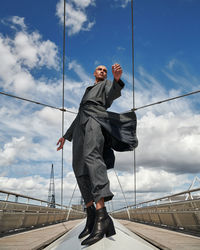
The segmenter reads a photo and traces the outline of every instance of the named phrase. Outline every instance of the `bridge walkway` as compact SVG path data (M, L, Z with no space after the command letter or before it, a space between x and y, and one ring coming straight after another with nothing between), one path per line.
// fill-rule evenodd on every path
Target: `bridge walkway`
M48 226L19 233L7 236L1 237L0 240L0 250L31 250L42 249L66 233L83 220L72 220L70 221L64 222Z
M77 238L78 232L79 234L85 224L81 220L74 220L57 224L12 235L0 238L0 250L18 250L55 249L60 250L65 249L80 249L85 248L97 250L98 249L127 249L125 250L151 249L192 250L200 250L200 237L193 236L169 230L147 225L139 223L132 222L125 220L114 220L117 234L109 239L105 238L101 241L89 247L81 246L80 242ZM73 244L72 248L68 244Z
M200 250L200 237L194 236L188 234L170 230L154 226L133 222L126 220L118 220L119 222L131 231L149 242L150 242L159 248L165 250Z
M116 220L114 220L116 234L111 237L106 238L106 237L94 244L90 246L81 246L81 240L78 239L77 236L82 230L84 226L85 222L81 223L65 235L63 236L52 244L48 246L45 250L64 250L68 249L79 250L83 249L94 250L127 250L131 249L136 250L158 250L158 248L156 247L144 240L140 237L133 233Z

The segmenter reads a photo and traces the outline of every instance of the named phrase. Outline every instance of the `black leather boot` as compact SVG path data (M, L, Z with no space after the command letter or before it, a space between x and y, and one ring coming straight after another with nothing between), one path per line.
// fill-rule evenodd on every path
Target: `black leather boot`
M96 214L95 223L92 231L89 237L84 240L81 244L82 245L91 245L102 239L104 236L109 237L115 234L116 234L113 222L109 215L108 214L105 207L104 208L97 210L96 209Z
M87 208L86 207L87 217L86 224L84 230L80 233L79 238L79 239L84 237L91 233L95 222L95 212L96 210L93 204L92 206L91 206Z

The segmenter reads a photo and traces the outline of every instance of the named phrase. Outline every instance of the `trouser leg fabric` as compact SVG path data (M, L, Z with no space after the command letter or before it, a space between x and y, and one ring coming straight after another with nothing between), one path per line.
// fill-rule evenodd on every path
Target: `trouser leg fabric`
M86 204L92 201L94 201L94 199L92 193L91 194L92 187L91 183L90 178L88 175L84 175L82 176L76 177L79 188L82 196L85 203Z
M93 119L94 118L89 118L89 119L86 125L85 131L85 135L83 151L85 166L87 169L90 178L92 190L91 191L94 201L97 202L102 198L106 201L110 200L113 198L113 194L110 190L110 185L109 180L107 174L107 168L103 158L103 151L105 139L104 138L100 124Z

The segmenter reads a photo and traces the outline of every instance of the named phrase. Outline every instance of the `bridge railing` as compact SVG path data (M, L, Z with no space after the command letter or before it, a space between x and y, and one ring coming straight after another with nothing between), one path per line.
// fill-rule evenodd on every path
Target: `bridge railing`
M56 203L56 208L48 207L49 203L47 201L38 199L23 195L11 192L7 192L0 189L0 194L5 198L4 200L0 199L0 233L3 233L15 230L44 226L69 220L84 218L86 214L82 211L67 207L68 206L62 206ZM23 203L18 201L23 200Z
M200 188L194 189L172 195L139 203L138 204L122 208L111 213L114 218L120 219L124 219L128 220L129 218L133 221L152 224L171 228L175 229L179 229L187 231L200 232Z

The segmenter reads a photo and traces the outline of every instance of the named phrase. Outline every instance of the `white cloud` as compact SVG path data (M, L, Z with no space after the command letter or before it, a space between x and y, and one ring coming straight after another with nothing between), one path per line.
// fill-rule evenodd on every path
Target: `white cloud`
M66 3L66 27L69 29L67 30L69 35L73 35L78 33L81 31L89 31L94 26L95 22L96 21L89 21L85 9L90 5L95 5L95 1L93 0L86 0L82 1L72 0L68 2L70 3ZM63 0L59 1L56 7L56 14L58 17L61 23L63 23Z
M33 68L39 65L40 66L45 66L49 68L57 68L58 66L57 48L55 44L48 40L46 41L41 41L42 37L41 36L38 32L34 32L30 34L27 34L29 33L22 31L24 32L19 32L17 33L13 42L13 47L12 49L14 53L17 57L17 60L23 64L24 65L30 68Z
M38 175L33 175L35 176L29 176L20 178L16 178L0 177L0 189L25 195L31 196L31 197L40 199L47 200L50 180L46 178L44 178ZM76 182L73 172L69 172L66 176L65 175L63 180L64 188L64 197L63 201L64 205L68 205L74 189ZM60 196L61 182L60 178L56 178L54 179L55 187L55 193L56 203L60 203ZM77 187L74 197L73 201L72 199L72 204L76 204L81 201L80 200L80 193ZM50 175L50 167L49 169L49 177Z
M117 5L115 6L120 7L124 8L127 7L128 3L132 1L130 0L115 0L115 2Z
M0 103L0 121L1 125L0 136L1 140L0 145L0 150L1 158L0 162L1 168L3 174L19 176L26 172L30 174L35 172L35 168L40 166L41 162L50 161L56 161L60 160L60 154L56 152L56 143L61 134L61 112L57 110L53 110L48 108L41 108L32 104L1 96ZM3 91L13 93L23 97L28 98L56 106L61 106L61 89L62 83L61 79L48 79L45 77L36 79L30 71L34 68L38 70L43 66L50 68L57 69L58 63L57 46L50 41L43 41L41 35L37 32L30 33L27 31L16 29L14 39L0 35L0 49L1 57L4 62L0 70L0 86ZM77 106L76 98L79 98L82 84L74 81L68 80L65 87L67 103ZM75 116L65 114L65 125L68 126ZM71 165L70 160L72 155L67 152L68 162L68 169ZM71 153L71 144L65 146ZM23 18L17 20L22 24ZM43 169L38 171L43 174ZM16 24L13 20L12 26ZM74 107L72 111L76 111Z
M138 119L138 124L137 133L139 141L139 145L136 151L137 166L149 169L161 169L173 173L191 173L195 174L199 173L199 167L198 154L200 148L199 139L200 131L198 125L200 121L200 117L198 113L195 109L195 104L199 103L198 95L195 95L190 98L183 98L136 111ZM159 80L140 67L137 73L137 77L135 80L135 89L136 107L138 107L182 94L185 84L180 84L178 89L172 88L168 90L161 84ZM133 96L131 88L132 80L132 75L126 72L122 75L128 83L126 88L122 91L122 97L116 101L112 108L118 112L123 112L131 109ZM116 169L130 172L132 168L133 155L131 151L124 153L116 153ZM196 76L190 77L191 72L183 70L181 77L185 79L191 79L192 88L197 88ZM168 68L168 72L175 77L178 77L178 73L174 71L175 64L185 70L184 64L180 66L174 59L174 67Z
M163 71L163 72L168 78L171 82L177 86L177 88L181 88L188 92L198 90L200 86L199 80L199 76L197 76L193 74L190 73L189 68L190 68L189 65L185 65L184 63L180 61L175 58L171 59Z
M94 81L94 78L89 77L88 74L89 73L86 73L82 66L74 60L72 61L68 64L68 69L70 70L74 70L75 73L79 76L80 80L85 82L86 84L91 83Z
M128 4L128 3L132 1L130 0L121 0L121 7L125 8Z
M38 47L34 46L34 42L36 42L39 38L39 34L33 34L33 36L30 36L23 32L19 32L16 36L14 42L14 46L13 50L17 56L19 62L21 60L23 64L31 68L33 68L36 64L38 60L37 52L37 48Z
M123 48L125 47L119 46L117 48L118 51L125 51L127 49Z
M12 86L9 86L9 91L12 87L14 91L14 92L19 93L27 93L29 91L33 91L34 87L35 87L35 83L33 78L29 72L27 71L21 71L17 73L16 73L13 80L12 84L9 84Z
M24 18L22 17L14 16L10 19L11 23L15 24L13 25L12 26L12 28L15 28L15 26L14 25L19 25L21 28L25 30L26 28L25 21L24 23Z
M37 32L28 33L28 31L24 30L20 30L16 29L16 33L14 39L0 35L0 48L1 58L4 62L0 69L0 86L6 91L14 92L18 94L23 93L32 93L37 85L37 81L35 80L30 72L30 70L34 68L45 67L54 69L58 69L58 51L56 45L50 41L42 41L41 35ZM20 22L25 21L21 18L14 17ZM13 20L12 26L16 24Z
M180 192L184 190L185 186L183 188L183 185L189 186L191 182L186 175L178 175L161 170L151 170L140 167L137 172L136 180L137 196L137 203L154 199L173 194ZM121 171L116 171L119 180L126 198L128 205L134 204L134 178L133 173L125 173ZM111 189L114 194L113 205L114 209L117 209L121 207L125 207L126 205L120 186L115 173L111 170L109 173L110 185L111 183Z
M83 9L89 6L90 5L96 6L95 5L95 0L81 0L83 1L77 0L71 0L71 2L74 2L77 6L78 7L83 8Z
M30 105L23 102L16 102L12 99L6 99L5 103L0 100L2 105L0 109L0 139L1 137L0 146L0 167L1 169L0 176L16 176L19 178L24 176L37 174L43 176L49 176L47 166L54 162L57 166L61 164L61 153L56 151L56 144L61 135L61 112L47 107L37 110L32 109L32 104ZM65 171L69 171L71 168L72 153L71 155L71 143L66 141L64 151L64 163ZM65 126L64 133L67 127L69 127L75 116L75 115L67 113L65 115ZM60 175L60 169L55 172ZM71 109L72 111L76 111L75 109Z
M185 175L178 176L174 174L170 174L164 171L155 171L145 170L144 168L140 168L137 177L137 202L147 201L148 200L161 197L164 195L169 195L176 192L183 191L181 188L182 184L185 183L189 186L190 182ZM39 175L35 175L31 176L17 178L11 177L10 178L1 176L0 179L0 189L4 190L18 193L41 199L47 200L50 180ZM120 186L116 177L115 173L113 171L109 171L109 177L111 185L111 191L115 194L113 201L112 201L114 209L116 209L125 206L124 198L121 191ZM134 204L133 197L134 199L133 188L133 175L127 173L117 172L118 176L129 205ZM68 205L74 189L76 185L76 180L73 172L69 171L64 177L63 181L64 187L63 191L64 195L64 204ZM56 197L56 202L60 203L60 197L61 181L59 177L55 177L54 181L55 185ZM77 186L74 196L72 200L72 204L77 204L80 200L80 193ZM48 169L49 177L50 175L50 165Z
M182 94L182 88L176 89L171 89L167 90L161 82L153 76L147 72L141 67L139 67L137 73L137 77L135 77L135 107L138 108L148 104L164 100L168 98L174 97ZM147 108L138 110L137 113L140 117L146 114L147 111L152 110L157 115L164 114L168 114L170 110L170 112L174 112L175 114L179 114L183 112L186 113L191 112L191 108L190 102L188 102L184 99L177 100L159 105L157 105ZM116 101L117 109L122 112L130 110L133 106L132 74L124 72L122 78L124 78L127 86L123 91L122 97Z
M139 144L136 153L137 165L138 167L142 166L148 169L162 169L168 172L175 173L188 173L199 174L199 162L198 158L200 146L200 130L197 124L200 122L200 117L198 114L194 115L193 113L189 114L175 114L172 112L162 115L156 115L151 112L146 112L148 113L138 120L138 124L137 135L139 140ZM133 165L133 152L127 152L125 153L116 153L116 169L119 169L130 172Z
M177 190L181 187L183 183L187 183L189 187L190 182L191 183L185 175L177 175L173 173L168 173L167 171L161 170L155 170L145 169L144 167L140 167L137 172L136 183L137 181L137 192L140 193L148 192L155 193L153 192L158 193L155 195L159 195L159 193L167 193L175 192L175 190ZM125 192L132 192L133 190L134 181L133 170L132 173L127 173L120 171L116 171L117 174L119 178L119 180ZM114 172L115 171L110 171L109 173L109 177L111 181L111 186L114 190L116 192L121 192L121 190L118 181Z
M3 150L0 150L0 165L4 166L8 166L12 164L16 159L19 155L19 157L24 156L19 154L22 152L23 152L27 145L27 144L24 137L18 138L13 137L12 142L6 143Z

